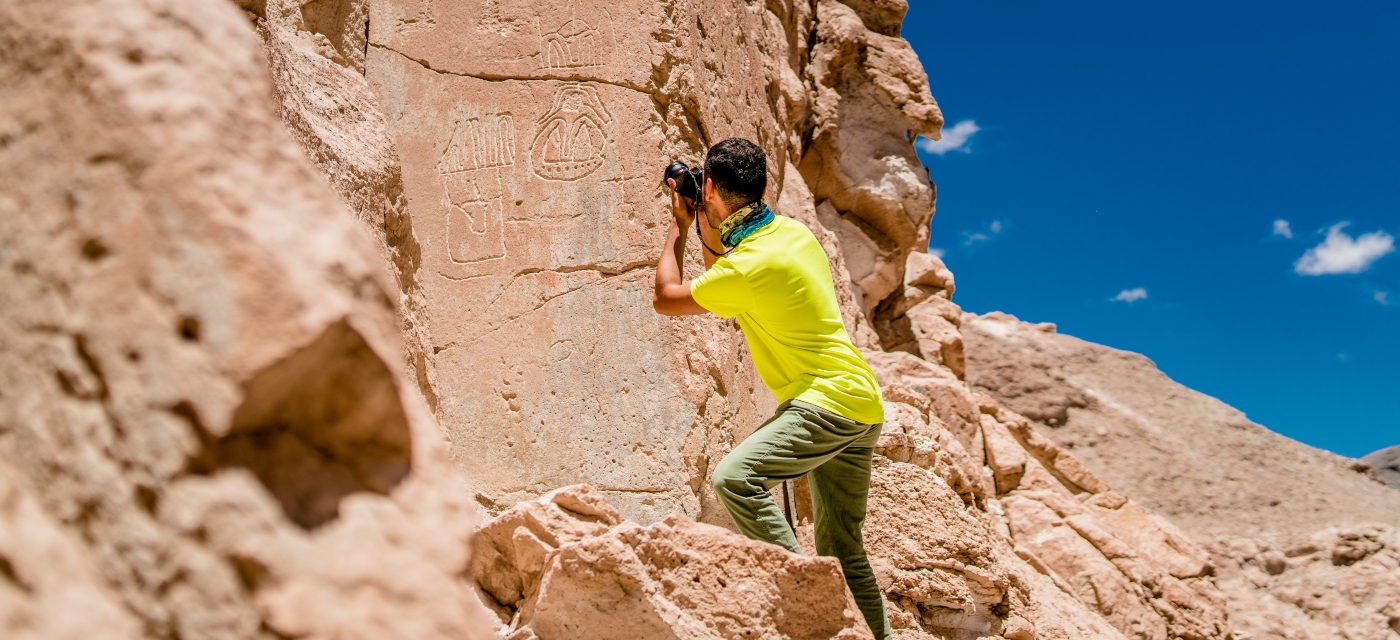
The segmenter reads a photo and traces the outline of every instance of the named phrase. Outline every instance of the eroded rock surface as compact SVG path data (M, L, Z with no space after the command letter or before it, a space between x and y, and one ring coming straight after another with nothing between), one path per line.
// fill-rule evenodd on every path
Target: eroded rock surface
M256 36L246 17L225 0L87 0L63 3L19 1L0 4L0 319L0 574L5 637L265 638L269 637L490 638L491 620L462 579L473 520L470 499L455 480L439 430L402 372L396 289L372 241L305 159L273 113L273 92Z
M976 387L1039 422L1024 431L1084 461L1080 467L1177 525L1210 551L1236 632L1246 638L1384 638L1399 621L1400 598L1389 585L1397 583L1394 529L1400 525L1400 494L1372 477L1372 467L1303 445L1256 425L1230 406L1171 381L1146 358L1056 333L1052 325L1033 325L1002 314L964 317L970 382ZM1195 558L1178 558L1181 571L1197 566ZM1161 541L1174 549L1181 545L1169 538ZM1084 503L1093 510L1097 499Z
M963 324L969 362L969 380L975 388L1048 427L1041 432L1071 451L1106 482L1202 540L1218 535L1309 535L1326 526L1349 526L1376 522L1400 528L1400 494L1353 468L1354 461L1292 441L1248 420L1244 414L1218 400L1175 383L1145 357L1056 333L1052 326L1028 324L1002 314L966 318Z
M510 640L593 638L607 640L781 638L835 638L850 640L873 637L846 586L836 559L801 556L677 514L645 527L623 520L619 513L588 485L578 485L555 490L536 500L519 503L482 527L473 544L472 572L482 589L483 599L496 608Z
M1002 633L1022 622L1045 637L1226 638L1230 633L1225 600L1213 582L1210 555L1175 528L1114 491L1067 451L1039 434L1027 419L1004 408L987 395L974 395L947 365L937 365L904 352L867 353L884 388L889 421L877 452L890 461L877 464L866 536L873 555L881 559L895 625L940 637L971 637ZM1099 614L1086 617L1080 606Z
M496 510L564 484L589 481L630 517L648 523L676 510L710 523L726 520L705 480L713 462L770 413L775 403L761 387L733 324L717 318L665 319L647 311L658 236L669 220L658 175L670 158L698 162L709 145L728 136L746 136L765 148L771 161L769 201L813 227L838 268L858 275L839 279L844 311L859 345L879 346L867 317L902 276L905 255L925 237L934 194L906 133L937 137L941 118L910 45L887 28L904 14L902 2L855 8L834 2L720 3L710 6L635 1L601 9L582 2L435 3L425 0L371 1L366 76L380 99L400 159L409 215L422 249L421 271L438 414L456 444L455 458L487 505Z

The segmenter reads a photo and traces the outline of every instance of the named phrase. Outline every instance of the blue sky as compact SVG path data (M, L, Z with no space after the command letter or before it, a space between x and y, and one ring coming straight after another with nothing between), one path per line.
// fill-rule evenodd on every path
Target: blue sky
M1027 321L1055 321L1066 334L1145 354L1174 379L1244 410L1252 420L1306 443L1353 457L1400 442L1400 255L1395 246L1400 230L1400 3L1392 0L1338 3L1181 1L1168 3L913 0L902 31L920 56L947 121L943 145L925 145L919 153L940 190L930 246L942 250L959 283L955 300L970 312L1007 311Z

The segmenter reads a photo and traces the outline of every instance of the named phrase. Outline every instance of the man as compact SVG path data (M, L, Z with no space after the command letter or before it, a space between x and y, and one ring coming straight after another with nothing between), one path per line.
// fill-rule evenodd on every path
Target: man
M793 219L776 215L761 199L767 183L766 154L752 142L732 137L713 146L706 156L701 194L701 240L706 272L694 282L682 282L681 265L692 213L671 179L673 218L656 272L654 309L665 315L693 315L709 312L724 317L737 317L761 379L781 402L776 414L721 461L714 472L713 486L741 532L751 538L777 544L801 554L795 535L769 491L783 481L808 475L813 499L817 553L839 558L848 584L876 638L887 640L891 634L881 595L864 550L861 528L865 517L872 455L883 421L883 404L875 376L843 327L827 256L809 229Z

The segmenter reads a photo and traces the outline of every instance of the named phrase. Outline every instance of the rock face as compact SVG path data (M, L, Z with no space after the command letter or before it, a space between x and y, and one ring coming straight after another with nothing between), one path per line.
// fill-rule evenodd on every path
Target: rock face
M746 136L764 147L770 158L770 200L791 216L835 225L819 232L854 277L842 279L854 336L865 346L877 345L865 316L902 276L904 257L926 232L934 195L905 132L936 136L941 119L921 67L905 40L867 28L862 15L902 16L902 5L856 9L837 2L720 3L708 6L636 1L603 8L580 2L433 3L426 0L371 1L366 75L384 108L403 166L404 192L423 255L421 279L427 302L440 418L456 444L454 458L486 502L503 506L562 485L588 481L636 521L652 522L674 510L712 523L727 520L707 487L710 465L773 409L731 324L718 318L670 320L649 312L652 266L668 215L659 172L674 157L697 163L709 145L728 136Z
M402 379L396 287L370 238L309 165L273 114L272 89L255 34L243 14L222 0L88 0L62 3L22 1L0 3L0 381L0 608L5 636L46 638L487 637L493 622L461 580L473 518L469 500L455 480L439 430L411 384Z
M1239 411L1170 380L1145 358L1056 333L1052 325L1032 325L1003 314L964 317L969 377L972 385L1038 422L1033 431L1084 461L1082 467L1176 524L1211 552L1235 629L1251 638L1381 638L1400 623L1400 597L1391 586L1400 583L1394 530L1400 525L1400 494L1371 477L1371 466L1384 471L1383 458L1365 465L1308 447L1252 423Z
M1384 482L1393 488L1400 490L1400 444L1376 451L1363 457L1362 460L1372 467Z

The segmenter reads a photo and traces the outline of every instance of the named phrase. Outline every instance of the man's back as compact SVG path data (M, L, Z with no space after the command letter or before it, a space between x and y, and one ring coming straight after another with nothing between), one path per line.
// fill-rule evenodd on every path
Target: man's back
M867 363L851 342L841 318L827 257L809 228L792 219L777 215L772 222L752 233L729 254L721 258L691 287L695 301L718 316L736 317L743 330L761 378L780 401L801 400L863 424L882 423L883 411L878 384Z

